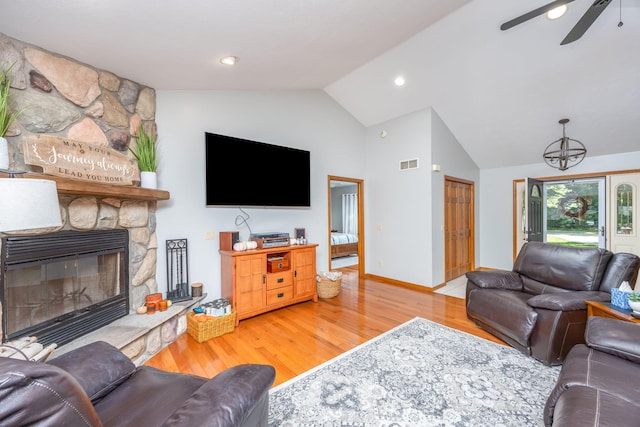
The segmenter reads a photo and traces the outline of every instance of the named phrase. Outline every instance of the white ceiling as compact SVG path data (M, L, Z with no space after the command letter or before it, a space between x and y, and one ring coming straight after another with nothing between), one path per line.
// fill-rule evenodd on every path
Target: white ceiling
M321 89L361 65L417 33L469 0L269 0L24 0L16 1L4 0L2 7L0 32L158 89ZM240 57L237 66L232 69L219 63L219 59L227 54Z
M545 146L562 135L558 119L571 118L566 134L585 143L589 156L640 150L640 0L614 1L579 41L565 46L558 45L593 0L575 0L564 17L552 22L541 16L505 32L498 30L501 23L544 4L551 0L236 0L191 0L183 2L164 0L4 0L2 10L0 32L160 90L183 89L323 89L367 127L432 106L481 169L539 162ZM217 60L227 54L241 58L233 69L222 65ZM398 73L404 75L408 84L398 89L391 82ZM624 25L618 29L620 11Z

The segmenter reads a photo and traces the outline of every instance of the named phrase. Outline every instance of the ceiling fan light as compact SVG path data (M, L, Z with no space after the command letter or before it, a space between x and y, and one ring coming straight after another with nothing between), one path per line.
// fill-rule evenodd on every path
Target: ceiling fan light
M565 4L560 6L559 6L547 12L547 18L551 20L554 20L559 18L565 14L567 10L567 5Z

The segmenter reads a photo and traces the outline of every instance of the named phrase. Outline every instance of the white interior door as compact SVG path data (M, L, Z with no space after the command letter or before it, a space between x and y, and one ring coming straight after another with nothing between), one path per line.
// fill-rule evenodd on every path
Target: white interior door
M608 249L614 252L626 252L633 253L640 256L640 234L638 230L638 188L640 185L640 173L634 173L632 174L626 174L612 175L608 177L609 199ZM634 284L630 284L635 288Z

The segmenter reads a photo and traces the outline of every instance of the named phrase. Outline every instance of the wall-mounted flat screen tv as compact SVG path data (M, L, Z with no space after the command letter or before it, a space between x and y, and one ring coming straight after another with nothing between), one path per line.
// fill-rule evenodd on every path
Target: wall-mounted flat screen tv
M205 132L206 188L206 206L244 207L310 207L310 151L270 144L262 142Z

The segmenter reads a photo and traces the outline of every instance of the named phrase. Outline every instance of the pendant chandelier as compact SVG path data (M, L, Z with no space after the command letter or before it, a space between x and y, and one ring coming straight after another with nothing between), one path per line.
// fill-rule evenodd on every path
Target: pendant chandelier
M587 151L585 147L580 141L566 137L565 126L569 121L569 119L562 119L558 122L563 126L563 133L562 137L548 145L544 151L543 158L548 165L563 171L580 163L584 158Z

